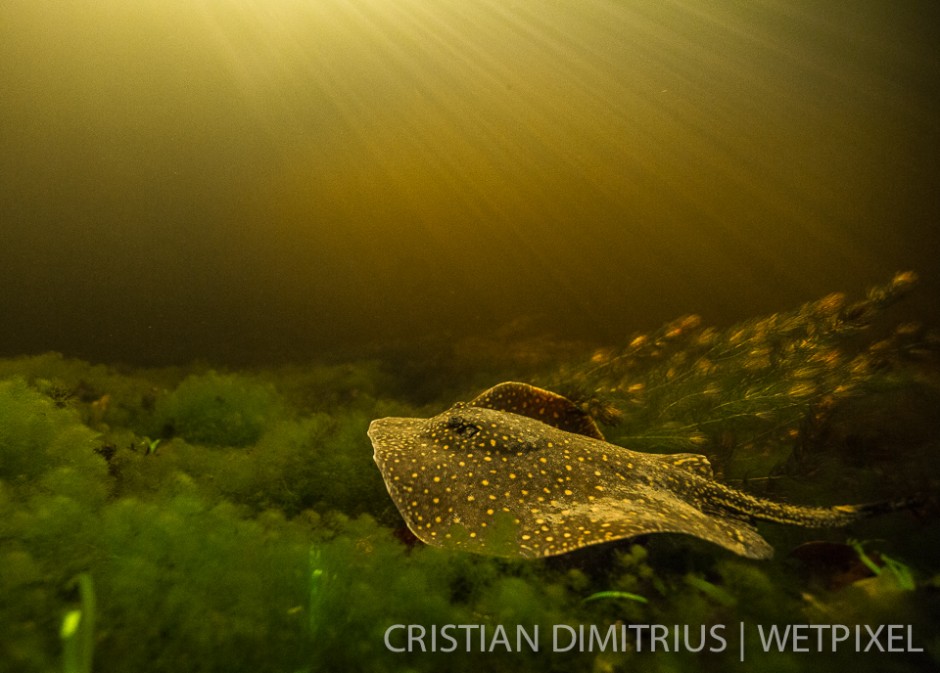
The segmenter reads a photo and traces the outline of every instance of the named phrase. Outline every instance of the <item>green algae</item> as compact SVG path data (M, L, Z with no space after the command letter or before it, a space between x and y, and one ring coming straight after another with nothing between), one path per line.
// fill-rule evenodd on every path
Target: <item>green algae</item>
M157 400L154 416L154 433L169 437L178 436L191 443L221 446L247 446L256 442L270 424L284 413L284 406L273 386L243 375L210 373L187 377L173 392Z
M58 406L53 400L28 386L21 377L0 382L0 477L7 483L26 489L32 488L38 479L58 479L58 487L71 487L68 474L74 474L82 484L76 487L77 495L87 487L93 489L103 483L104 463L93 452L96 433L83 425L75 412Z
M926 652L908 655L826 656L788 652L753 655L737 670L796 671L818 664L830 670L926 671L940 663L935 579L940 571L940 527L934 509L867 522L848 532L812 533L769 526L765 534L781 553L774 562L757 565L703 545L654 536L547 561L514 562L425 548L408 537L374 466L365 429L372 418L392 415L415 416L460 397L430 399L432 385L412 396L392 365L370 362L231 372L201 366L147 370L107 367L51 354L0 360L0 657L0 671L62 671L62 617L82 606L73 579L86 572L95 584L94 671L266 671L375 670L653 671L724 670L737 664L737 652L640 651L631 637L625 651L551 653L553 625L707 625L908 623ZM906 337L890 347L860 345L866 368L834 368L812 396L800 397L800 414L774 406L794 397L761 400L777 421L767 426L751 406L749 419L710 424L695 447L759 487L797 502L852 496L875 499L935 490L939 483L936 369L912 357L913 342ZM385 643L386 630L395 624L541 627L541 652L390 652ZM692 404L693 376L661 398L648 394L611 427L623 437L688 425L713 408ZM839 586L824 580L833 571L822 562L785 553L808 540L844 540L849 536L870 540L863 550L883 570ZM743 355L722 372L726 396L747 386L793 385L793 368L753 370ZM669 383L668 366L684 347L670 345L672 356L631 363L624 390L641 380ZM759 436L773 451L765 465L744 461ZM483 360L475 360L481 387L519 371L481 371ZM852 393L830 399L822 391L851 375ZM744 636L750 653L761 643L750 627ZM804 309L805 325L823 318ZM731 328L714 338L726 342L737 332Z

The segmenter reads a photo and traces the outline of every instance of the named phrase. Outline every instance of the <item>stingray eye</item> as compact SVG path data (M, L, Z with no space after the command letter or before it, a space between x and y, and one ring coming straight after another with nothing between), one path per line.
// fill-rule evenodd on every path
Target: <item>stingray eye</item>
M476 425L459 416L453 415L448 418L446 423L446 427L453 432L464 437L471 437L479 432L480 428Z

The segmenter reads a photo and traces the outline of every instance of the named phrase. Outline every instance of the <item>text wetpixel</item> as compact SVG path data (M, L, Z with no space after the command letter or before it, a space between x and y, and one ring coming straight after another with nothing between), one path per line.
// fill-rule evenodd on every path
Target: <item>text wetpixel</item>
M923 648L915 646L911 626L898 624L864 625L849 626L838 624L793 624L787 625L756 626L763 652L826 652L851 651L863 653L909 653L924 652Z

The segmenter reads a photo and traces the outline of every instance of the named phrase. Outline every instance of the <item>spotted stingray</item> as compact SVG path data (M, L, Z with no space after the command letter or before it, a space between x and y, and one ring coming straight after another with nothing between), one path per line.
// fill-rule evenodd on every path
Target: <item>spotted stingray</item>
M484 392L468 403L460 403L430 419L388 418L374 420L367 431L374 447L374 457L392 498L413 533L426 544L491 555L530 558L559 555L594 544L653 533L684 533L711 542L748 558L770 558L774 551L750 523L753 518L810 527L840 526L869 515L900 506L891 504L814 507L784 504L761 499L716 482L707 457L689 453L661 455L636 452L607 442L592 418L563 396L526 384L507 381Z

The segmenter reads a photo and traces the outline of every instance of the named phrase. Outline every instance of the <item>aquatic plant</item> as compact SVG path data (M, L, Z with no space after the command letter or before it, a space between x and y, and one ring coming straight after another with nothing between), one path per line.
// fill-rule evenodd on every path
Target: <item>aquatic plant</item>
M75 410L86 424L97 430L105 430L109 427L131 428L145 434L149 431L154 402L160 392L167 388L174 387L191 371L177 368L152 369L131 371L66 357L59 353L52 352L39 355L0 359L0 379L21 378L37 391L53 399L57 404Z
M641 603L647 603L648 601L645 597L640 595L622 591L613 591L609 590L605 591L596 592L582 599L583 604L584 603L596 600L602 600L621 599L635 601Z
M82 501L93 501L104 497L108 487L106 463L95 453L97 434L82 424L75 410L58 406L55 401L32 388L20 377L0 382L0 477L9 487L26 492L41 488Z
M100 670L177 671L183 669L277 671L299 667L306 651L304 605L308 536L303 520L292 523L272 511L248 520L238 508L228 503L210 504L201 498L196 483L182 478L174 493L152 503L125 497L104 509L97 544L101 553L95 563L100 620L104 634L98 646Z
M178 436L192 443L226 446L247 446L257 441L271 423L285 413L285 405L273 386L248 376L211 372L188 377L171 393L157 400L154 412L152 435L167 437Z
M725 607L733 607L737 605L737 600L733 595L723 588L695 574L689 573L684 578L685 583L701 592L717 603Z
M68 611L61 622L60 635L63 645L63 673L91 673L93 657L96 604L94 585L91 575L87 573L81 573L75 580L80 596L80 608Z
M554 376L561 390L567 386L587 410L612 427L607 436L617 443L658 452L702 451L704 447L725 458L726 477L765 477L789 458L795 448L810 441L840 402L860 394L895 363L935 348L917 328L907 324L898 326L890 336L859 350L850 339L868 327L885 309L907 294L916 283L914 273L898 273L888 284L871 289L865 299L850 304L842 294L832 294L788 312L777 313L720 330L704 326L698 316L685 316L650 334L636 335L626 347L597 351L589 363L561 369Z
M911 591L915 589L916 585L911 568L906 564L890 556L883 554L878 554L881 564L877 563L865 550L863 542L856 540L850 540L849 544L857 554L860 560L875 576L879 576L885 571L893 578L901 589Z

